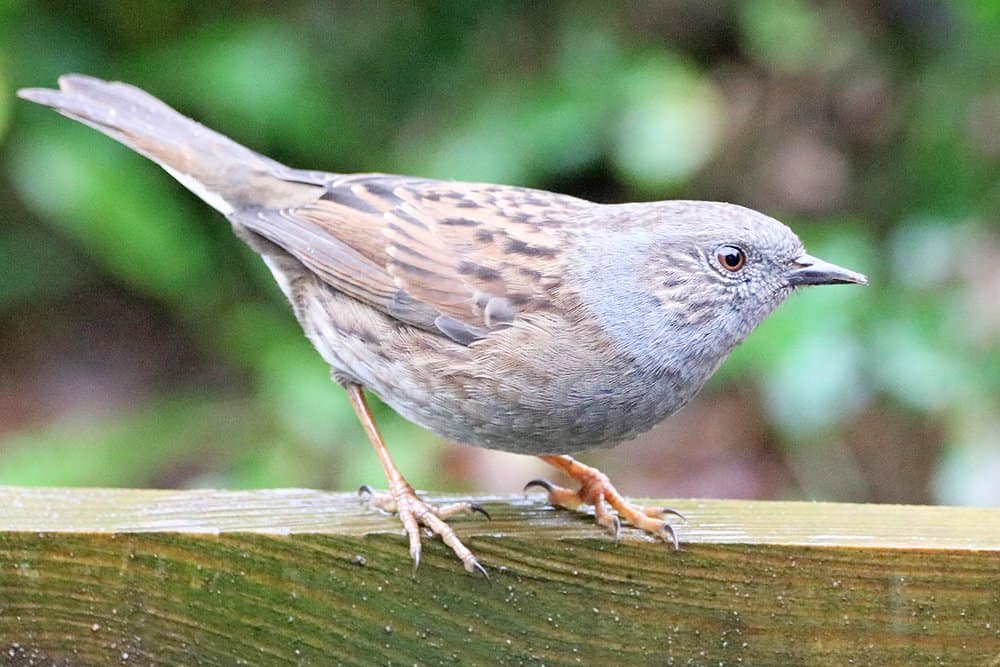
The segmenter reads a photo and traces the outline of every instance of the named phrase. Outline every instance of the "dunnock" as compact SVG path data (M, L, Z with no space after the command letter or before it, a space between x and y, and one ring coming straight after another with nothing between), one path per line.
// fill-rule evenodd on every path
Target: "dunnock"
M248 149L183 116L139 88L77 75L61 76L59 90L25 89L18 94L91 126L153 160L229 220L238 236L261 255L290 302L304 331L347 392L387 475L390 493L373 495L377 506L398 513L409 537L411 557L419 563L421 524L444 539L470 571L486 572L444 519L481 508L465 503L436 508L421 500L393 464L365 402L362 387L372 390L404 417L453 441L541 457L581 483L577 492L538 479L528 484L546 487L551 503L568 509L594 504L597 523L617 533L620 517L643 530L677 543L666 509L636 506L623 499L603 474L566 454L617 443L647 430L688 402L735 346L798 286L866 282L865 276L809 256L794 233L776 219L724 202L679 201L602 205L559 194L499 185L440 181L381 174L343 175L292 169Z

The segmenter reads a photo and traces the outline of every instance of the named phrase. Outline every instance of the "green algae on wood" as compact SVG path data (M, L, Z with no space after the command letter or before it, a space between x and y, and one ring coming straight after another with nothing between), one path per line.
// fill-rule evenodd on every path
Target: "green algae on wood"
M1000 658L1000 509L732 501L668 501L689 518L679 526L681 552L627 529L617 545L586 517L548 508L536 497L477 497L494 519L458 518L452 524L491 572L490 582L465 573L446 547L429 538L419 572L413 577L405 543L395 519L361 507L355 495L296 490L253 492L0 488L0 655L8 664L313 664L525 665L596 664L990 664Z

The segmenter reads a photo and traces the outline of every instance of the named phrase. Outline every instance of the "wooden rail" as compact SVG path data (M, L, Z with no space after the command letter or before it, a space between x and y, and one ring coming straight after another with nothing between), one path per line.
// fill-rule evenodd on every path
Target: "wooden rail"
M298 490L246 491L155 491L0 487L0 665L141 665L376 665L628 665L1000 665L1000 509L694 500L668 502L690 519L679 527L681 552L628 530L617 545L585 517L547 508L539 498L476 497L494 517L454 519L453 524L491 572L490 581L465 573L443 544L428 538L419 572L413 577L405 543L395 520L359 506L357 496Z

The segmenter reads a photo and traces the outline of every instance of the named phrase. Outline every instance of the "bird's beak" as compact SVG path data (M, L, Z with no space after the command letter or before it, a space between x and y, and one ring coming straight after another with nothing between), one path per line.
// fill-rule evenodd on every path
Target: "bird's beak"
M869 283L866 276L806 254L803 254L794 260L787 276L790 285L795 286L837 284L858 284L865 285Z

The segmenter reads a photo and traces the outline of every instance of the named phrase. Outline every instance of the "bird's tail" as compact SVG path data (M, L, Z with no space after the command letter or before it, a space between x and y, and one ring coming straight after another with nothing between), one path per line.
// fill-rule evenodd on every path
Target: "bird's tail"
M211 206L226 215L249 205L293 205L318 183L306 172L299 172L261 155L182 115L155 97L136 87L120 82L109 82L83 75L70 74L59 77L59 89L30 88L18 90L19 97L53 108L64 115L91 126L157 163Z

